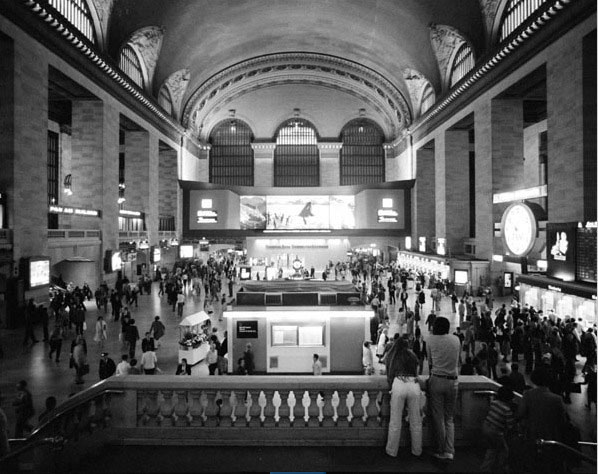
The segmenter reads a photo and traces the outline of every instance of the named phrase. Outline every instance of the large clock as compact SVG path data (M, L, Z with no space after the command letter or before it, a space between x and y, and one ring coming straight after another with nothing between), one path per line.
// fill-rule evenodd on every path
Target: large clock
M526 255L530 252L534 245L537 233L537 226L536 219L530 207L522 203L516 203L509 206L504 213L502 219L502 233L503 241L508 251L515 256L522 257Z

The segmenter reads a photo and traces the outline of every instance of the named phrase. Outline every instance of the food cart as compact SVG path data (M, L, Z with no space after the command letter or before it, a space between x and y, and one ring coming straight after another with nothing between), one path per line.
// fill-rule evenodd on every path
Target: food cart
M209 349L209 345L207 339L207 335L204 329L209 328L211 324L209 316L203 311L200 311L184 318L179 325L180 334L179 345L179 364L184 357L189 365L194 365L204 359Z

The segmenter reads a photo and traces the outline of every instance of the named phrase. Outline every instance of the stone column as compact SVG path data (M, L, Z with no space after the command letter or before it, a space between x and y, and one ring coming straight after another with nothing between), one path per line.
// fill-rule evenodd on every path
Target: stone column
M490 102L484 102L474 112L475 154L475 227L476 257L491 261L493 249L494 231L494 226L492 196L492 188L493 178L491 110Z
M491 103L491 119L492 167L492 192L494 193L514 190L523 188L524 169L523 164L523 101L519 99L494 99ZM499 222L508 203L493 206L494 221Z
M178 189L177 162L178 156L176 150L171 149L163 149L159 151L159 181L158 212L160 216L174 216L176 221L177 209L177 195Z
M559 41L554 44L552 52L548 58L546 69L547 109L548 199L549 222L583 221L584 217L583 121L583 92L582 41Z
M254 143L251 145L254 152L254 186L259 187L272 187L274 184L274 171L273 167L274 157L274 151L276 147L276 143Z
M418 248L418 238L421 236L426 236L429 244L430 239L436 235L435 222L436 197L435 188L435 171L434 146L425 145L427 147L418 149L416 153L416 181L414 189L414 218L412 221L414 225L412 236L413 241L412 246L413 250Z
M461 253L463 248L463 239L469 238L469 219L470 215L469 200L469 130L448 130L445 134L444 146L445 176L445 236L447 240L447 246L453 254Z
M340 186L340 153L342 145L342 142L331 143L325 142L327 143L319 143L318 147L320 155L320 186Z

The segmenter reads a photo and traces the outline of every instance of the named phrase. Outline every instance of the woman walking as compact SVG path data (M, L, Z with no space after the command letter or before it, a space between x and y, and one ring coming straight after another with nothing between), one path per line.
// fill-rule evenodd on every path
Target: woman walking
M386 448L386 453L393 458L397 456L401 434L404 405L407 404L411 441L411 451L413 455L419 457L422 453L422 423L421 404L422 394L417 376L418 366L418 359L414 352L408 348L408 340L400 337L393 345L386 358L387 377L391 390L391 397L390 406L391 410Z
M101 352L103 351L106 339L107 339L107 325L102 316L98 316L95 329L94 342L98 343L98 347Z

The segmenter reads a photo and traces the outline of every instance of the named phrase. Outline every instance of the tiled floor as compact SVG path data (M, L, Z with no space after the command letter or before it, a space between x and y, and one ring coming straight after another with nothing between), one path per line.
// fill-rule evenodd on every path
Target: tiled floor
M62 360L58 364L48 358L49 345L41 341L42 335L41 327L36 328L35 333L40 342L24 347L22 343L25 329L9 330L2 330L1 335L5 356L0 362L0 388L2 395L1 405L9 419L10 426L14 426L14 411L12 404L16 392L15 385L21 379L27 380L34 399L37 414L42 413L45 398L53 394L61 403L72 393L85 389L99 380L98 369L100 349L93 340L93 332L98 312L93 301L85 303L88 309L86 320L88 327L86 334L89 349L88 354L91 373L85 377L84 385L74 385L74 371L68 365L71 337L63 341ZM159 315L167 329L160 348L157 352L159 366L164 373L174 373L178 360L179 318L166 303L166 296L159 298L156 284L150 296L146 294L139 297L139 308L130 308L141 335L148 330L155 315ZM585 385L582 394L572 394L573 403L568 408L573 420L581 428L583 440L596 440L596 412L594 406L591 411L585 408ZM104 348L117 364L123 351L118 338L121 323L108 321L108 340ZM195 296L189 290L184 310L184 316L203 309L203 295ZM440 314L450 318L453 331L456 324L456 315L452 314L449 298L444 298L441 304ZM192 376L208 376L207 365L203 361L192 368ZM218 320L217 311L212 317L212 326L219 328L220 338L224 331L224 322ZM390 306L391 332L398 313L398 306ZM424 339L429 334L423 320L421 326ZM429 302L425 305L423 314L427 315L431 307ZM141 355L140 344L137 344L137 358ZM499 298L494 304L503 303ZM410 303L415 301L411 294ZM578 366L578 374L581 367L581 361Z

